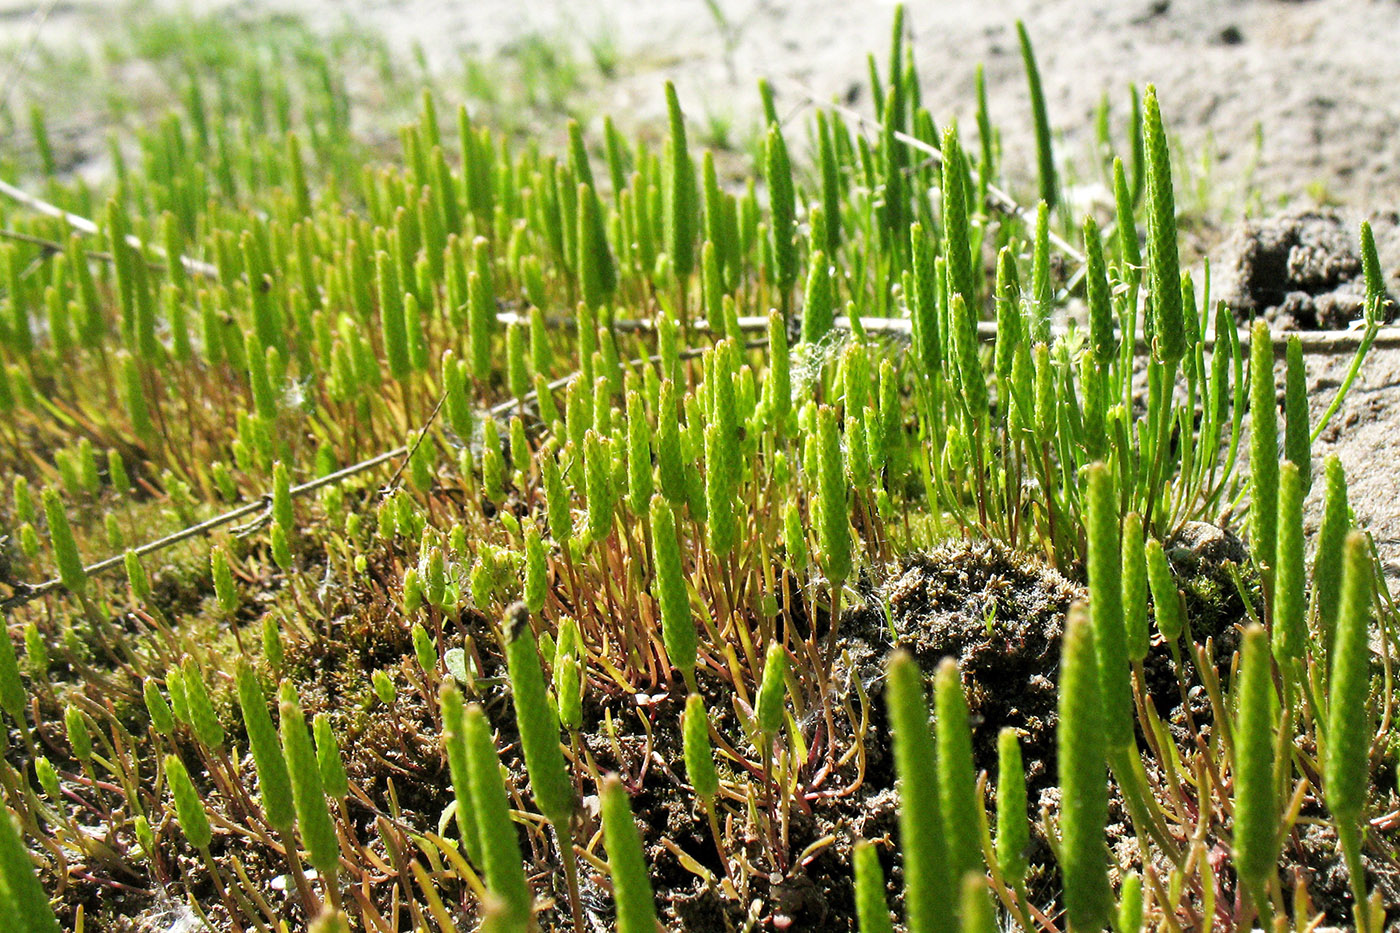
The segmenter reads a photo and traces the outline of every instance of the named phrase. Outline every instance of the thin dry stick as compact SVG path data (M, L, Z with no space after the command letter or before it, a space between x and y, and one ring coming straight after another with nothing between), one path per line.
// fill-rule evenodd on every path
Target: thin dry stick
M249 503L136 548L133 552L139 557L161 550L194 537L202 535L250 515L270 510L271 496L270 492ZM295 497L338 482L382 464L406 453L408 446L401 446L321 478L293 487L290 492ZM0 610L8 611L28 603L60 587L60 579L52 579L36 585L17 584L17 593L0 603ZM124 565L125 555L117 555L86 567L84 572L91 577Z
M48 0L44 4L36 8L31 17L30 33L23 45L16 48L6 69L3 85L0 85L0 101L7 109L12 104L11 97L21 75L27 66L29 60L38 43L42 30L57 4L57 0Z
M0 239L6 239L40 247L44 254L40 259L65 252L65 247L56 241L26 233L7 229L0 229ZM114 262L111 252L95 250L87 250L84 254L87 259L108 263ZM154 270L163 270L166 266L166 261L148 258L145 265Z
M1284 353L1291 337L1297 336L1305 354L1324 354L1354 350L1364 341L1364 328L1339 331L1271 332L1271 340L1276 353ZM860 317L860 328L866 332L908 337L911 333L912 323L908 318ZM651 331L656 328L656 320L651 318L616 320L612 326L619 332ZM1400 347L1400 327L1386 327L1379 329L1372 347ZM742 316L737 319L739 330L761 332L767 330L768 318L761 316ZM996 340L996 322L984 321L978 323L978 337L986 343ZM723 332L723 326L712 327L706 319L700 319L692 324L692 329L702 332ZM502 324L528 323L527 319L515 313L501 313L497 318ZM572 318L554 317L547 319L548 326L567 328L576 326ZM852 330L851 320L844 315L834 319L834 329ZM1248 347L1251 338L1249 329L1239 329L1238 338L1243 346ZM1211 348L1217 343L1217 335L1212 333L1201 336L1205 348ZM1149 342L1140 335L1136 339L1136 350L1144 352L1151 350ZM1059 337L1067 333L1067 328L1057 325L1052 330L1052 336Z
M64 210L49 202L27 193L0 178L0 193L44 215L63 221L76 231L89 235L96 235L100 232L97 224L88 219ZM189 273L210 279L218 279L218 270L214 265L181 255L179 261ZM126 242L135 249L169 259L160 247L147 244L133 234L126 236Z

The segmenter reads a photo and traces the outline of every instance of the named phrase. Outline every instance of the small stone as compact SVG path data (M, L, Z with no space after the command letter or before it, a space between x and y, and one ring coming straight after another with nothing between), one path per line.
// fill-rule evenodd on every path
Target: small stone
M1189 563L1189 569L1193 571L1218 567L1226 561L1231 561L1242 567L1249 562L1249 554L1242 540L1231 531L1204 521L1191 521L1186 523L1167 541L1167 549L1173 563L1180 566Z

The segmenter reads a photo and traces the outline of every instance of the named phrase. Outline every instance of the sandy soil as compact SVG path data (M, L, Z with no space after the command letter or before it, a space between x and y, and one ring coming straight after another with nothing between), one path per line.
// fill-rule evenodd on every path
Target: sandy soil
M985 64L993 119L1000 124L1009 165L1033 166L1024 80L1014 29L1016 18L1025 20L1040 59L1052 124L1073 156L1093 144L1093 111L1106 93L1120 118L1126 113L1128 83L1156 82L1168 121L1190 153L1213 140L1216 180L1228 186L1250 174L1265 202L1322 193L1345 204L1374 207L1395 202L1400 189L1400 101L1391 91L1400 81L1400 6L1391 0L1343 0L1220 2L1213 0L1012 0L912 0L907 17L922 73L924 99L937 120L972 123L974 67ZM466 54L492 53L531 33L574 45L585 58L590 44L608 44L619 57L620 71L602 101L604 108L645 120L664 111L660 83L671 77L693 114L715 113L750 122L757 108L754 81L763 74L776 82L781 100L796 106L806 88L823 100L836 96L868 102L866 54L873 51L883 64L893 3L882 0L714 0L724 24L699 0L610 0L581 4L564 0L367 0L202 0L194 8L257 6L298 14L328 30L352 18L404 53L420 46L431 68L446 73ZM117 5L108 0L57 2L45 27L45 40L99 35ZM0 0L0 39L23 35L37 0Z
M1166 117L1189 160L1180 161L1179 199L1212 230L1200 243L1221 264L1224 232L1246 212L1267 215L1288 204L1334 201L1359 217L1400 207L1400 56L1400 5L1392 0L1247 0L1225 3L1208 0L1013 0L914 0L906 5L927 104L937 120L973 125L973 68L985 63L992 116L1001 128L1004 159L1013 178L1029 179L1034 165L1028 106L1014 23L1023 18L1036 45L1062 162L1091 164L1095 108L1106 93L1113 104L1115 132L1122 138L1129 82L1157 84ZM831 0L669 0L610 0L585 4L561 0L377 0L354 4L333 0L208 0L225 8L248 4L293 13L328 31L353 18L405 54L420 49L431 69L448 75L464 55L489 55L532 33L573 45L585 61L591 46L607 47L617 58L619 69L596 103L633 126L662 121L662 80L673 79L693 120L728 119L739 133L756 122L758 76L774 80L781 112L799 117L807 94L869 106L866 53L885 59L893 3ZM1317 454L1338 453L1347 469L1357 516L1374 531L1394 578L1400 571L1400 350L1377 351ZM43 41L75 41L100 36L116 6L103 0L55 3L44 28ZM1308 364L1316 414L1324 408L1346 368L1346 358L1311 357ZM0 0L0 44L26 36L36 0ZM1400 267L1399 246L1383 259L1392 277Z

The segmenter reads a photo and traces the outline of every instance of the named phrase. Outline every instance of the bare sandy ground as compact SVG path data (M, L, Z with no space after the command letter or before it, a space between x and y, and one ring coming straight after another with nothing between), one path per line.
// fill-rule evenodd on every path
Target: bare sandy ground
M1107 93L1120 121L1126 113L1128 83L1156 83L1169 124L1178 132L1185 151L1195 153L1213 139L1216 181L1227 188L1251 176L1265 203L1324 193L1342 203L1366 207L1395 204L1400 187L1400 55L1400 5L1392 0L1240 0L1039 0L911 0L906 13L923 78L923 98L939 122L954 118L972 124L974 67L985 64L991 108L1010 164L1032 166L1029 112L1013 23L1023 19L1037 47L1053 126L1070 155L1082 155L1093 140L1093 110ZM590 44L607 44L617 53L620 69L601 102L602 108L644 120L663 111L661 81L673 78L689 110L751 121L757 108L756 79L770 76L787 104L797 105L804 87L821 99L840 97L868 103L866 54L885 60L893 4L884 0L713 0L723 25L703 0L601 0L592 3L546 0L202 0L188 9L258 7L297 14L328 30L348 21L383 36L400 53L421 48L431 68L447 74L467 54L490 54L532 33L572 45L585 58ZM45 39L97 38L120 6L108 0L65 0L54 5L45 30ZM23 35L37 0L0 0L0 41Z

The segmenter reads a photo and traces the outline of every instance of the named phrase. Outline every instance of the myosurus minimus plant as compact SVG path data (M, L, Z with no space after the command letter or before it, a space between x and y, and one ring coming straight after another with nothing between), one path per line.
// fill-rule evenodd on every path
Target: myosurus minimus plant
M1310 559L1302 523L1315 439L1336 407L1311 424L1301 340L1238 326L1179 265L1170 146L1156 90L1138 90L1105 177L1113 205L1071 204L1073 165L1055 152L1030 36L1019 32L1036 122L1038 187L1007 168L982 94L972 135L926 111L901 9L886 64L871 63L874 117L818 105L783 123L767 82L758 157L696 151L679 94L666 85L667 126L631 140L608 119L563 127L561 148L517 142L428 92L392 156L356 142L340 77L252 55L189 71L176 109L113 147L114 178L93 188L20 151L0 153L19 184L0 208L0 428L2 563L0 929L15 930L420 931L1001 930L1387 929L1399 913L1394 732L1396 613L1366 534L1353 526L1339 462L1321 466L1321 521ZM1353 376L1386 310L1374 242L1361 228L1368 306ZM1202 584L1191 539L1205 531L1235 545ZM955 561L917 609L892 581ZM272 113L229 107L253 76L277 103ZM1021 675L1031 643L1043 646L1043 673ZM1031 718L1022 691L1053 695Z

